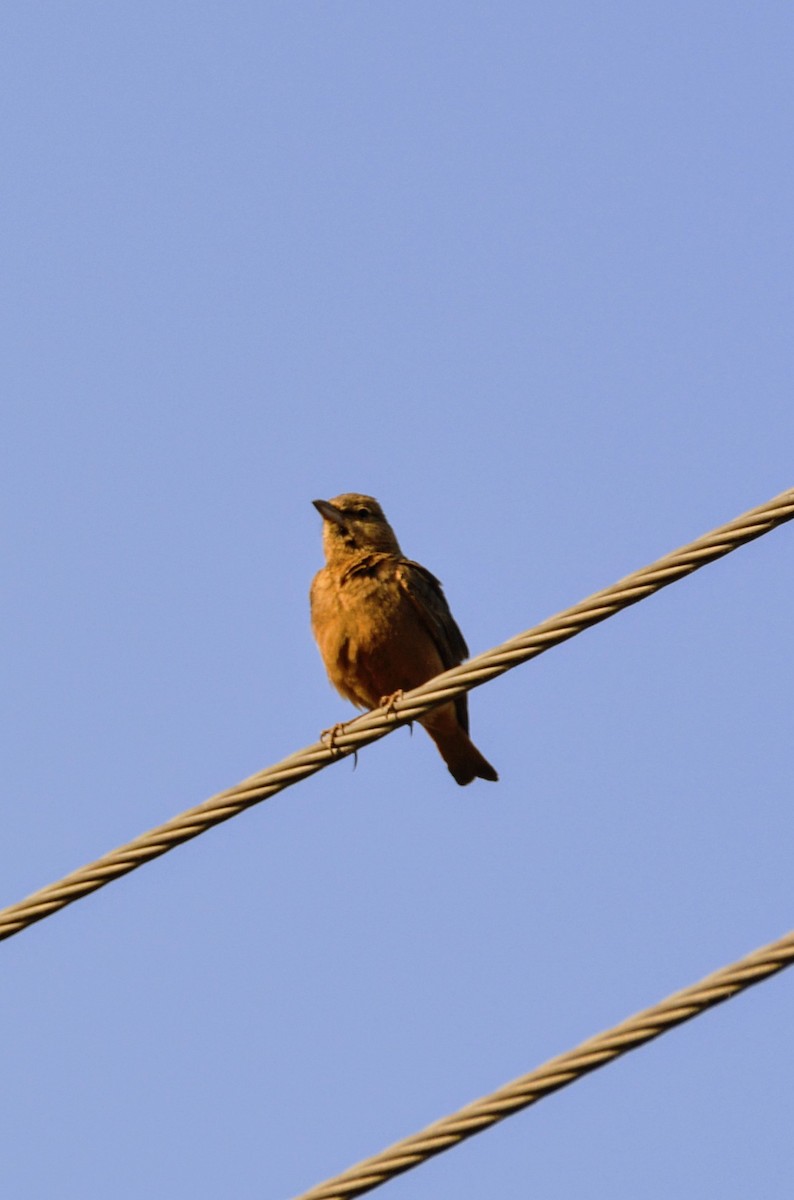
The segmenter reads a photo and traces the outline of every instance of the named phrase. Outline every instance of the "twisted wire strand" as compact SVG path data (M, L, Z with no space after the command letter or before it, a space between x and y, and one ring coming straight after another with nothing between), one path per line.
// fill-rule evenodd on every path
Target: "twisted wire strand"
M344 725L329 742L315 743L192 808L0 912L0 940L8 938L84 896L311 775L468 690L477 687L581 632L794 517L794 492L793 488L545 621L531 629L406 693L394 705L378 708Z
M794 963L794 931L762 948L597 1035L490 1094L474 1102L298 1196L295 1200L348 1200L373 1189L558 1090L648 1042Z

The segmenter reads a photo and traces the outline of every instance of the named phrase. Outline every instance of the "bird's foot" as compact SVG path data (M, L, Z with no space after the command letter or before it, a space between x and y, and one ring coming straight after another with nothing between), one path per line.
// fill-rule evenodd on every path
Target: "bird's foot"
M337 723L328 729L321 732L320 739L327 747L330 752L334 755L340 755L344 752L336 743L336 738L346 730L346 723L341 723Z
M337 723L330 728L323 731L320 736L321 742L325 744L331 754L335 757L340 757L349 752L343 749L336 744L336 738L346 730L348 723ZM353 759L353 767L356 768L358 763L358 756L356 748L352 749Z
M403 699L404 695L403 689L398 689L390 695L381 697L379 703L378 707L384 707L386 716L396 716L395 707L397 702Z

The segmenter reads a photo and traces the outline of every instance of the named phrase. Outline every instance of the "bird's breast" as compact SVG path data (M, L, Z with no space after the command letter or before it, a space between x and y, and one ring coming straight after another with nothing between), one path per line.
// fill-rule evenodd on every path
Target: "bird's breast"
M375 707L384 695L415 686L442 668L437 650L400 583L395 563L378 562L369 569L349 570L345 573L335 573L326 568L316 576L311 593L313 630L330 679L340 693L361 707Z
M395 637L403 620L404 598L396 576L385 577L381 574L357 574L341 580L320 571L312 591L312 615L318 640L327 645L330 651L345 644L354 652L374 647Z

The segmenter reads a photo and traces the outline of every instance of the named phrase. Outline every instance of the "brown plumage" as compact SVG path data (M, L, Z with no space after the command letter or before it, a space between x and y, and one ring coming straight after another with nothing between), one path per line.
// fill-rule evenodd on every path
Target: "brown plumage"
M376 499L358 494L344 494L331 501L313 501L323 518L323 541L326 564L315 576L311 589L312 628L331 682L342 695L360 708L374 708L398 691L412 689L468 657L467 645L450 611L439 581L425 568L405 557ZM463 786L478 777L496 782L498 775L468 737L467 696L463 695L423 716L421 723L436 744L457 783Z

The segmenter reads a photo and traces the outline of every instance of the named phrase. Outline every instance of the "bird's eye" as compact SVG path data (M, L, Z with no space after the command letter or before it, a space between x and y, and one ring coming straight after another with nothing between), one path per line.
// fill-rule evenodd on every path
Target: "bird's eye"
M371 515L370 510L365 507L360 507L356 512L356 516L361 519L366 519Z

